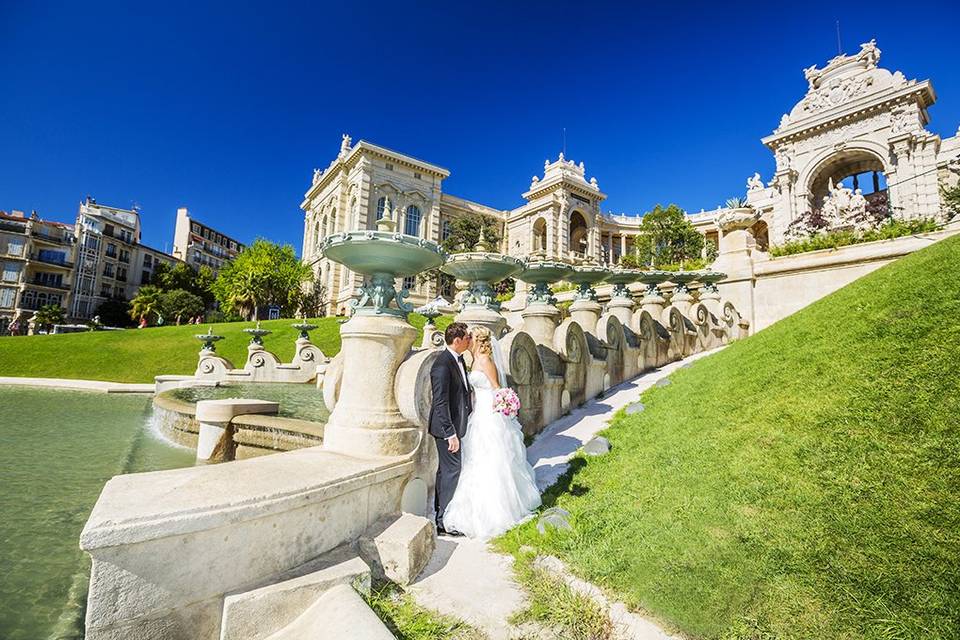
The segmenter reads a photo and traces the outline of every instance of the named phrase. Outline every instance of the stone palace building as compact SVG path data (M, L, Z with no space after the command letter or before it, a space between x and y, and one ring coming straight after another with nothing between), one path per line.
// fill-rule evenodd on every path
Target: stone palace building
M821 69L814 65L804 70L808 91L762 142L774 154L776 170L766 182L757 171L746 183L747 203L761 214L752 231L759 249L784 242L790 223L813 210L861 205L901 218L944 218L939 186L956 184L960 164L960 134L944 139L926 130L929 109L936 97L930 81L907 80L902 73L879 68L880 49L873 41L863 44L857 54L836 56ZM584 164L563 157L545 161L542 174L533 177L518 208L502 210L444 193L442 183L450 174L448 169L361 140L355 144L344 134L339 153L326 169L316 169L301 206L305 214L302 259L311 264L328 294L328 313L342 313L362 282L359 276L320 256L317 247L326 235L345 230L374 229L378 218L391 215L401 232L439 242L447 236L453 218L475 212L493 217L501 223L502 252L522 257L538 251L562 259L590 258L612 265L632 249L641 218L608 214L601 209L606 196L595 177L588 177ZM718 232L715 221L723 208L690 215L690 222L715 244ZM412 302L421 302L437 295L436 284L409 281Z

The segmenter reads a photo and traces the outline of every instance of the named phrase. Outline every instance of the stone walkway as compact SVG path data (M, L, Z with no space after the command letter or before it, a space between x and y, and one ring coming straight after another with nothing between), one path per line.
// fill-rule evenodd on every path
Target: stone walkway
M421 606L461 619L483 630L491 640L509 640L516 631L506 621L523 606L525 595L519 586L512 580L511 557L492 552L484 541L445 537L438 540L437 548L428 566L408 590ZM604 397L592 400L548 426L529 447L527 453L528 460L535 469L538 487L543 490L556 482L568 467L569 461L581 446L605 428L615 412L638 399L641 393L683 366L717 350L696 355L649 372L609 390ZM620 637L641 640L660 640L671 637L653 623L644 622L630 627L635 630Z
M110 393L140 393L153 394L155 389L154 383L123 383L74 379L41 378L21 377L0 376L0 385L13 385L99 392Z

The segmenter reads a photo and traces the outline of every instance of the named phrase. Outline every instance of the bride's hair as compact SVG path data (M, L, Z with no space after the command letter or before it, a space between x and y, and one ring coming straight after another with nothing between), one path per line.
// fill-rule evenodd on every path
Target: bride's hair
M488 328L481 326L475 326L470 329L470 332L477 346L477 351L482 354L490 356L492 354L491 333Z

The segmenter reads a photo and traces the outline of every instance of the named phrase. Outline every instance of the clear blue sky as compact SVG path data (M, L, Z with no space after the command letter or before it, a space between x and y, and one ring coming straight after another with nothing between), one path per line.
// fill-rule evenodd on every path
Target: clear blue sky
M0 209L38 210L44 217L72 222L79 201L88 193L113 206L141 205L145 243L162 249L171 242L176 207L185 205L200 219L245 242L259 235L301 246L302 215L298 207L315 167L325 167L336 154L343 131L451 169L444 191L501 208L517 207L532 175L561 149L561 128L567 127L567 157L583 162L609 196L605 210L640 214L656 203L675 202L693 212L743 193L745 178L757 170L769 180L774 158L759 142L806 91L802 68L836 56L835 20L840 19L845 52L874 37L882 50L881 66L933 81L939 100L931 110L931 130L946 138L960 125L960 2L913 3L905 16L901 4L806 2L799 17L788 3L765 1L756 5L660 3L657 8L641 8L639 3L481 3L312 3L55 3L0 0Z

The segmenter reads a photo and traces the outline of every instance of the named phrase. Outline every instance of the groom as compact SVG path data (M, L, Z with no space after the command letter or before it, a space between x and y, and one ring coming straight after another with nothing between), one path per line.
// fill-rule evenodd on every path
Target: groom
M472 410L472 389L469 382L463 354L469 347L472 339L465 324L454 321L445 330L446 347L435 360L431 368L432 403L429 416L429 433L435 438L439 461L435 489L436 522L438 534L458 535L458 532L445 530L443 522L444 511L454 495L458 483L461 467L460 441L465 435L468 418Z

